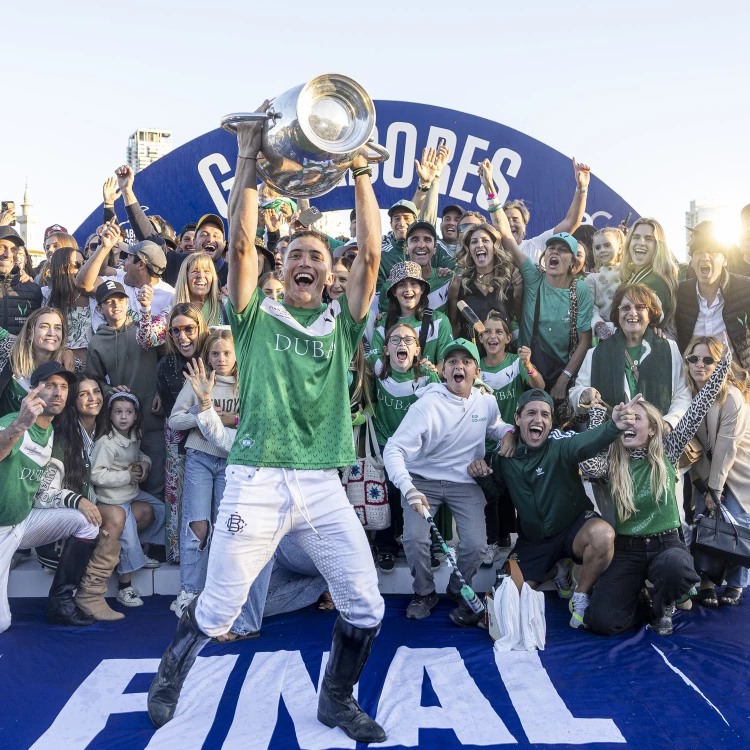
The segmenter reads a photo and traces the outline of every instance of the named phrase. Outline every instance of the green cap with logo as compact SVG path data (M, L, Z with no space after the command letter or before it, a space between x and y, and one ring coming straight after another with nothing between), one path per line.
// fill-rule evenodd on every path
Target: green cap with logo
M450 343L444 350L444 354L443 359L446 360L451 352L458 350L463 350L469 353L479 366L480 361L480 356L476 345L472 342L463 338L458 338Z

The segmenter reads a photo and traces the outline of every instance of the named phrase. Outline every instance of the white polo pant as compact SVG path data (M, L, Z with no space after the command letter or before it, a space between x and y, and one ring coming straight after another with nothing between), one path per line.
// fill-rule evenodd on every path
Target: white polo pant
M202 631L213 638L228 632L247 599L250 587L273 554L280 540L287 534L293 534L297 543L308 554L327 581L332 598L342 618L352 625L363 628L377 627L384 615L384 603L378 589L378 579L366 534L347 498L335 469L307 470L229 465L226 471L226 485L213 534L205 587L197 602L196 621Z
M73 509L40 509L34 508L26 518L17 525L0 527L0 634L9 628L11 621L7 592L11 560L16 550L36 547L73 536L85 539L95 539L99 533L99 526L89 522L80 511Z

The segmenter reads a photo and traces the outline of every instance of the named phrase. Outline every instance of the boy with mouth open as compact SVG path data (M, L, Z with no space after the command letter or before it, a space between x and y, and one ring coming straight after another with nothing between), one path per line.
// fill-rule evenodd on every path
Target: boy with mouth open
M335 624L330 655L319 692L317 720L329 727L339 726L350 738L363 743L386 741L385 731L359 707L352 693L379 631L384 609L368 539L342 488L337 469L355 463L347 379L349 367L364 330L368 309L374 296L381 252L380 217L366 158L358 154L353 163L359 252L350 270L346 293L327 305L322 302L323 288L333 282L331 249L325 236L307 229L293 233L283 257L284 302L266 297L259 286L259 266L255 239L258 222L257 163L264 123L246 121L237 125L238 160L229 202L229 318L236 349L240 410L236 438L227 460L226 485L214 528L204 590L183 612L175 636L163 656L148 696L149 717L158 728L173 718L184 681L201 648L211 638L227 633L244 605L252 585L286 534L290 534L326 579L339 616Z
M439 601L430 564L430 526L424 518L424 511L428 509L433 517L440 506L447 503L455 519L461 544L459 567L469 586L487 548L484 512L485 499L481 490L466 473L466 466L484 456L486 439L500 441L500 455L511 456L515 448L513 428L502 420L495 397L473 387L479 372L479 354L475 345L464 339L458 339L447 346L444 367L445 383L427 385L386 445L383 455L389 479L401 491L404 520L403 545L414 581L414 596L405 613L408 619L423 619ZM470 611L460 595L461 586L455 572L451 577L446 594L460 605L450 613L451 620L460 627L475 626L481 617Z
M553 400L545 390L535 389L522 393L514 416L520 437L514 456L501 461L502 453L494 453L490 468L483 459L472 462L467 471L488 494L496 494L506 486L519 516L519 536L514 549L525 581L534 589L543 581L554 579L561 597L570 598L571 628L582 626L592 587L611 562L614 552L614 529L599 517L585 491L578 467L580 461L593 457L617 440L635 420L631 402L617 406L611 419L599 427L584 433L552 431ZM576 584L563 560L570 557L583 568L580 581Z

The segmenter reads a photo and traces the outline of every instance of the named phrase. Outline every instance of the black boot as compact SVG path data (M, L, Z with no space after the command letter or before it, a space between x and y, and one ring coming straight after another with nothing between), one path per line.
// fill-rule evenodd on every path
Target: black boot
M366 629L355 627L339 617L335 623L331 650L320 692L317 717L320 722L329 727L339 726L350 738L363 743L382 742L386 740L386 735L383 729L364 712L353 697L352 691L369 656L372 645L381 627Z
M74 595L97 543L96 539L81 539L74 537L69 537L65 543L58 564L57 569L48 596L46 614L47 621L52 623L73 626L88 626L98 621L94 618L85 614L75 604Z
M195 609L198 601L197 596L185 610L180 618L175 636L162 657L157 674L149 690L148 697L148 708L149 716L154 726L160 728L173 718L183 684L198 654L209 638L199 628L195 620Z

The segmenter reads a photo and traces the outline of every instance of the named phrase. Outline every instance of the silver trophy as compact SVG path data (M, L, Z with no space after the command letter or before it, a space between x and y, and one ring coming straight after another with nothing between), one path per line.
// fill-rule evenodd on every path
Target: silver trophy
M370 163L385 161L390 156L387 150L372 139L375 122L375 108L370 96L357 82L343 75L325 74L293 88L272 100L270 109L264 113L232 113L221 119L221 127L235 134L238 122L264 120L268 123L263 133L261 153L258 158L258 172L261 179L283 196L313 198L323 195L337 186L357 155L362 152Z

